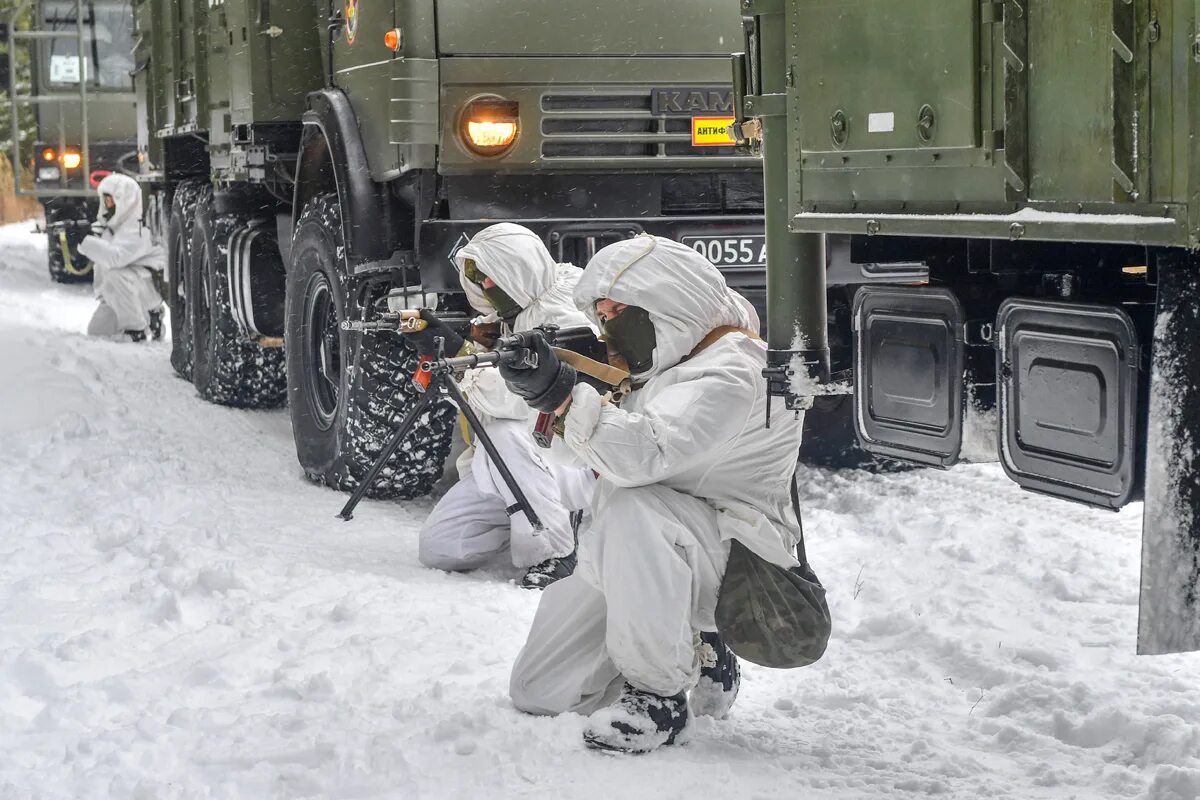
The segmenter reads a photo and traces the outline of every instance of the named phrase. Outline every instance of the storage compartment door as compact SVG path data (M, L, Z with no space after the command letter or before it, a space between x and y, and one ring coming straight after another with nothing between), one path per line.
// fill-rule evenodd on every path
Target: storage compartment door
M854 306L855 356L855 429L864 448L877 454L944 468L956 463L961 448L964 407L964 317L962 308L950 290L897 287L864 287L857 293Z
M998 366L1001 460L1008 475L1024 488L1108 508L1118 509L1140 494L1137 449L1138 393L1138 337L1133 323L1125 312L1115 307L1068 304L1036 300L1012 299L1000 306L996 327L999 337Z

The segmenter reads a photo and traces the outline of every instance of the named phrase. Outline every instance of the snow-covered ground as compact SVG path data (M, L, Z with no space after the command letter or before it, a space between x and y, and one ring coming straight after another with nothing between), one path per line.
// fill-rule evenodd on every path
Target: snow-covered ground
M948 797L1189 799L1200 797L1200 655L1142 658L1134 656L1141 507L1110 515L1019 492L994 464L880 475L808 470L802 479L810 555L830 594L836 629L825 660L803 671L746 670L742 696L729 721L698 720L690 744L642 757L615 757L582 749L582 718L532 719L513 710L506 695L508 673L539 599L493 574L449 576L419 567L414 537L431 503L366 502L349 525L333 518L344 497L306 483L295 461L286 412L241 412L207 405L169 371L166 344L137 346L85 339L91 288L53 286L46 277L44 242L25 225L0 229L0 800L23 798L752 798Z

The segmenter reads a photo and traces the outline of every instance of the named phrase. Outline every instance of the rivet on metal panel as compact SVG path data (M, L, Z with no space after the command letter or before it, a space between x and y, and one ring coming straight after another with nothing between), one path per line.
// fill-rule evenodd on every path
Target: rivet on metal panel
M1009 230L1010 239L1015 240L1023 238L1025 231L1025 227L1019 223L1011 223Z
M872 219L867 221L866 226L866 232L868 235L873 236L879 233L881 229L880 223L876 220Z

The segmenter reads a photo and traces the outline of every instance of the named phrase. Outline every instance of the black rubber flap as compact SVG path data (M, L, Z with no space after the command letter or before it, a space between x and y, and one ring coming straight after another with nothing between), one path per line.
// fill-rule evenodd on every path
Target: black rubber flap
M864 287L856 294L854 306L855 353L855 429L864 448L875 453L937 467L949 467L957 461L961 447L964 410L964 315L961 305L949 290L911 287Z
M1009 476L1024 488L1104 507L1118 509L1138 495L1137 421L1138 417L1138 342L1134 324L1125 312L1115 307L1081 305L1011 298L1002 305L997 316L999 401L1001 460Z

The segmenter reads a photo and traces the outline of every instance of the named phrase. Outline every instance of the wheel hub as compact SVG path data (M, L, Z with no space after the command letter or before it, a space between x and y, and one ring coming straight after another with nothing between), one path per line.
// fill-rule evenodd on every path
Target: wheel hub
M317 273L309 283L304 310L304 366L306 395L319 426L325 431L332 425L336 417L341 393L342 363L337 311L331 286L323 273Z

